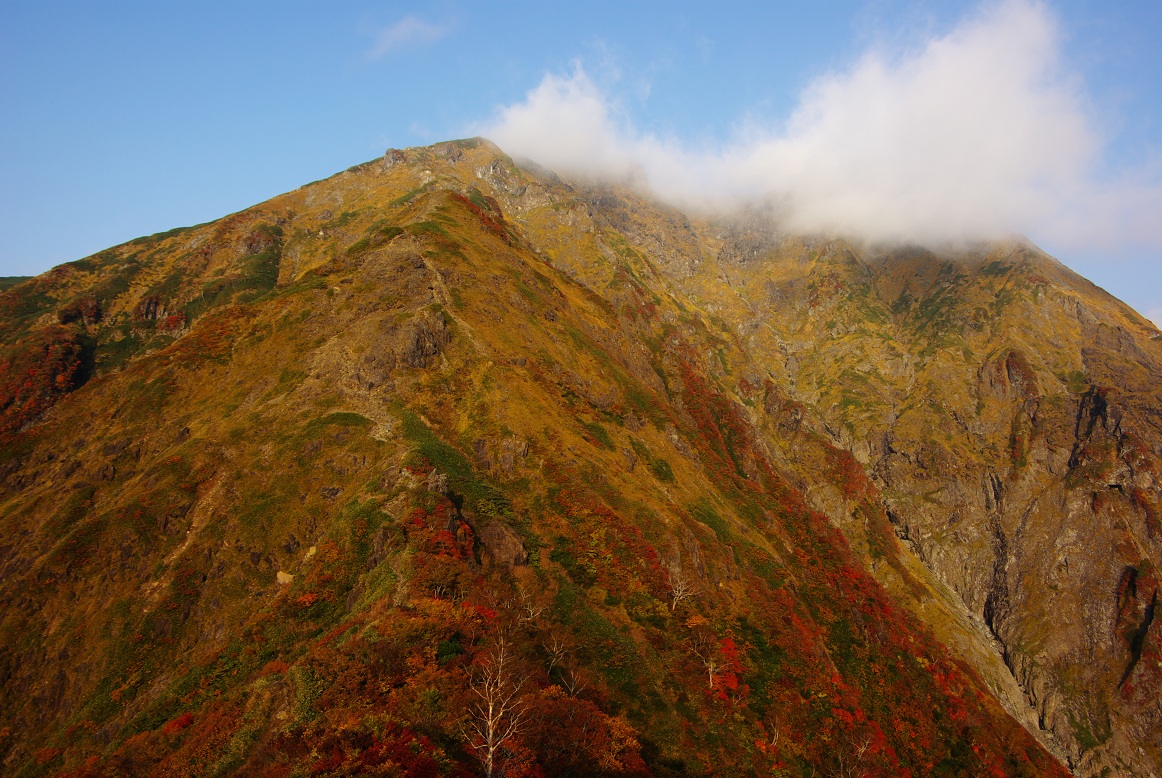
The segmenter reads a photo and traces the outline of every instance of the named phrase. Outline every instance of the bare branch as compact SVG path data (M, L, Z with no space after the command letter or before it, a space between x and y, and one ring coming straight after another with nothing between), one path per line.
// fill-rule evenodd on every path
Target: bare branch
M683 570L680 560L676 560L668 566L667 575L671 601L671 610L674 611L682 601L692 598L697 590L694 580Z
M722 658L718 641L715 635L708 630L700 629L694 632L689 642L692 652L702 665L708 675L708 682L709 688L714 689L715 677L725 664Z
M517 586L518 592L518 597L515 603L519 623L531 623L536 621L547 608L547 604L526 590L523 585L518 582Z
M547 641L542 642L542 646L546 651L549 661L547 671L551 674L554 667L558 664L563 663L570 653L568 645L554 632Z
M853 733L848 733L840 747L835 752L836 766L829 772L836 778L856 778L865 772L861 769L865 754L871 746L871 739L866 735L857 736Z
M490 653L478 667L470 687L476 698L468 707L468 720L463 729L464 736L481 761L488 778L500 774L500 757L503 750L520 732L525 722L527 710L522 694L526 679L519 671L515 654L507 639L502 636L496 642Z
M572 697L576 697L586 689L588 685L588 681L582 670L574 665L570 665L562 674L562 682L567 693Z

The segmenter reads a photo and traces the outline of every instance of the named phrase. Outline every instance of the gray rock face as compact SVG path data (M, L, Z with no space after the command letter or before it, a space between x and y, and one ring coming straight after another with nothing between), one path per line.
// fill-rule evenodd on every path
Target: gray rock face
M868 291L893 303L882 322L895 347L911 354L900 381L878 373L868 353L883 346L867 339L876 323L851 326L828 349L790 366L799 398L837 443L855 451L859 440L869 441L869 469L881 490L897 534L989 630L1048 742L1078 774L1153 775L1162 764L1157 725L1162 718L1162 664L1144 665L1135 648L1162 643L1146 608L1157 586L1151 572L1162 557L1162 530L1157 517L1162 439L1158 341L1147 326L1134 332L1131 315L1097 300L1085 305L1062 304L1041 280L1053 273L1060 290L1086 286L1047 258L1019 249L1002 260L954 265L919 289L898 282L908 262L891 258L862 272ZM1018 274L1036 281L999 315L974 306L1013 285ZM788 336L826 325L808 313L788 316L780 310L771 317ZM824 271L819 259L814 284L856 288L861 270ZM825 314L835 322L854 316L851 307L838 302ZM1148 570L1144 594L1125 595L1141 569ZM786 419L785 403L768 401L767 412L777 421Z
M1162 335L1142 318L1034 248L1018 243L942 255L916 248L880 253L832 240L797 239L738 223L720 227L695 251L684 228L658 219L642 227L645 206L623 191L595 190L585 195L593 221L620 229L663 275L703 303L744 339L756 371L790 392L767 391L756 421L767 429L772 449L794 470L798 453L782 441L814 432L851 451L872 475L897 534L939 581L954 592L981 633L978 644L999 653L1025 699L1007 697L1007 705L1080 775L1162 775L1162 664L1141 659L1162 642L1162 632L1151 610L1162 551ZM817 504L859 544L860 527L812 471L800 476Z
M480 527L477 531L477 537L483 547L483 556L487 562L497 565L508 567L521 566L526 564L528 560L528 554L519 535L511 528L501 522L493 521Z
M382 168L386 170L398 165L406 162L406 158L403 152L397 149L388 149L383 156L382 161Z
M441 314L429 312L412 321L404 330L400 341L399 360L405 365L415 368L428 368L440 353L442 348L450 342L451 334Z

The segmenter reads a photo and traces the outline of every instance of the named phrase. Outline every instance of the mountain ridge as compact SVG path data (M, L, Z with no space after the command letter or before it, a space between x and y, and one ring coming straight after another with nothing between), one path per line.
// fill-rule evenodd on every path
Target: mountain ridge
M4 683L16 701L38 688L46 721L17 706L4 708L5 764L22 772L174 770L172 759L206 744L197 772L272 769L292 757L349 768L421 739L444 756L443 774L472 765L475 749L443 722L495 650L500 621L526 651L529 708L586 717L605 739L590 757L611 774L703 768L931 773L923 753L943 754L942 770L1053 773L1052 762L1011 728L990 693L1080 773L1148 774L1158 755L1135 751L1134 730L1154 726L1157 632L1148 616L1156 524L1158 332L1126 307L1093 304L1062 265L1019 243L991 247L974 274L931 253L863 257L846 242L694 221L618 186L578 184L518 166L485 141L466 141L395 152L207 225L147 237L62 267L2 294L5 372L23 378L3 399L5 536L41 538L42 550L5 544L3 601L22 615L5 619ZM1008 524L1057 487L1059 504L1127 525L1113 545L1126 570L1103 569L1096 583L1114 591L1073 644L1023 647L1048 617L1025 583L1045 564ZM152 648L139 651L71 624L121 688L76 669L70 653L38 656L13 636L62 630L29 595L30 570L54 569L68 583L89 554L112 561L123 630L137 624ZM934 700L1005 735L1000 741L886 710L872 678L891 630L912 635L920 619L921 662L900 671ZM394 623L426 623L417 672L383 669L381 675L436 691L431 712L403 692L329 692L356 673L342 652L375 657L402 642ZM230 634L274 635L238 608L247 597L304 629L265 664L234 658L247 687L193 661ZM1125 657L1114 692L1083 678L1063 678L1086 693L1069 696L1057 665L1105 619L1116 627L1102 656ZM549 713L509 759L563 768ZM1042 300L1068 310L1089 353L1073 354L1050 314L1029 347ZM570 684L543 644L573 640L572 672L589 676L590 692L553 697ZM212 680L223 706L173 688L165 662ZM370 699L388 714L355 738L336 723ZM889 718L943 734L917 751L886 726ZM666 678L696 678L703 664L705 697L684 697ZM128 593L141 591L174 607L163 620ZM231 704L250 723L215 742ZM86 746L62 740L66 719L94 733ZM966 437L935 444L919 431L951 425ZM31 740L13 740L14 721L40 721ZM312 644L313 621L341 632L322 646ZM779 601L796 628L762 611ZM954 750L981 736L985 756ZM923 635L930 628L953 651L950 657ZM955 392L970 360L972 391ZM697 720L722 714L720 735ZM841 721L867 741L846 741ZM1131 675L1141 691L1119 697Z

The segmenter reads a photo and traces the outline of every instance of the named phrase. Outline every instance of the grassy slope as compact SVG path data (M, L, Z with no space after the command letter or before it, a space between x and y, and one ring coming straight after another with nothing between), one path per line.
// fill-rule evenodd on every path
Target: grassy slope
M857 767L869 775L1053 774L1057 765L863 568L861 557L896 569L898 581L924 588L902 561L877 492L852 456L802 432L799 463L862 512L867 528L857 552L805 499L762 440L790 399L778 384L737 380L750 371L738 340L695 303L661 287L657 270L614 231L554 243L547 227L570 203L526 203L536 245L469 185L471 166L492 164L489 148L426 150L410 165L352 171L196 230L111 250L58 272L6 303L5 339L18 357L45 327L61 327L89 352L56 391L50 375L6 411L26 414L5 440L2 516L4 548L2 745L12 774L323 773L390 763L446 775L476 768L461 729L473 679L501 637L515 645L531 717L512 762L583 774L801 773ZM531 556L527 566L491 565L478 538L491 525L508 526ZM547 262L537 245L597 274L605 283L578 283ZM93 296L101 301L101 322L63 321L57 310ZM670 592L679 566L696 593L671 609ZM42 418L26 398L57 401ZM447 476L447 489L431 488L433 471ZM421 183L433 167L449 178Z

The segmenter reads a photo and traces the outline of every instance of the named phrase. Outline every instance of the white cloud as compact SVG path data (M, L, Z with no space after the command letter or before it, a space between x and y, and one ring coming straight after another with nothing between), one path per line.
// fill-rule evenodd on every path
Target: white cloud
M1159 176L1104 182L1097 177L1103 148L1079 81L1064 65L1056 21L1044 5L1034 0L1008 0L962 22L950 33L900 55L872 49L845 71L822 75L802 92L797 108L781 127L750 126L721 148L701 149L636 131L626 113L593 83L579 64L569 76L549 75L519 103L500 109L492 122L478 129L511 154L525 156L560 172L597 177L643 177L657 195L685 207L718 209L757 199L779 203L788 228L847 234L877 240L934 241L997 237L1015 232L1064 236L1071 245L1098 245L1110 239L1162 246L1156 216L1162 204Z
M369 59L379 59L386 55L403 47L429 45L434 43L445 37L451 31L449 26L430 23L414 15L408 15L391 25L377 32L372 46L367 55Z
M576 65L572 75L565 77L546 75L539 86L529 92L524 102L502 109L496 123L484 129L485 134L510 153L525 156L549 167L563 172L600 177L621 177L634 168L636 148L642 144L625 125L625 120L614 119L615 107L598 89L580 66Z

